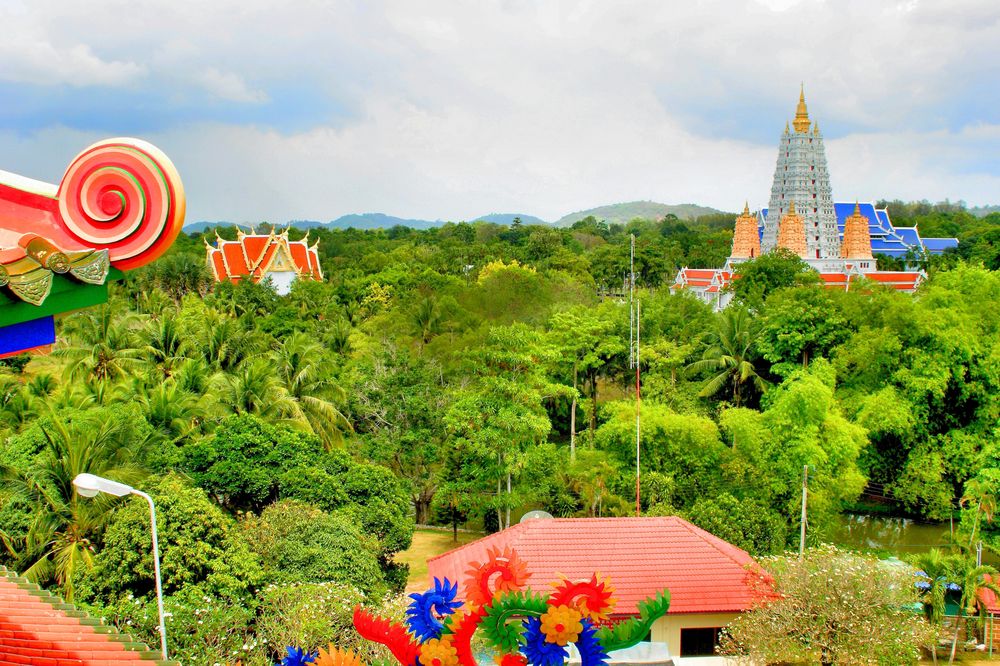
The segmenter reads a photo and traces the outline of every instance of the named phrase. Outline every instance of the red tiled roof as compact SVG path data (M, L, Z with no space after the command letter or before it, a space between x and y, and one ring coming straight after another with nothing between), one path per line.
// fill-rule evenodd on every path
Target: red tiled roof
M245 275L249 273L249 267L248 267L243 253L242 244L238 242L222 242L220 248L224 256L228 276L237 275Z
M528 583L533 591L546 593L552 590L550 583L560 580L563 575L571 579L589 578L594 572L610 577L618 602L614 613L624 615L637 615L637 603L665 588L671 592L670 613L735 612L747 609L761 598L753 586L751 569L756 563L749 554L678 517L645 517L641 518L587 518L530 520L428 560L429 576L458 581L463 591L469 563L486 561L489 548L513 548L526 563L530 576Z
M261 235L250 235L242 237L243 245L248 262L251 267L259 264L266 250L270 248L272 244L269 236Z
M315 279L322 279L322 272L319 265L318 254L315 248L309 248L305 241L288 241L286 234L240 234L237 241L218 239L215 247L208 246L208 259L210 267L218 281L228 279L235 282L243 276L252 275L254 282L262 279L276 252L283 246L287 247L292 260L299 274L311 276Z
M150 651L148 647L116 632L109 627L40 590L22 578L17 578L0 568L0 665L62 666L152 666L160 657L159 652Z
M899 290L914 290L922 277L919 272L898 272L879 271L866 274L867 278L887 285Z

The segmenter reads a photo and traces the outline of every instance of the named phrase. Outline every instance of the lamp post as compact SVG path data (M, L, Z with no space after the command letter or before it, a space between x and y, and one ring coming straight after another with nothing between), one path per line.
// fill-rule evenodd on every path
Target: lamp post
M126 484L106 479L92 474L83 473L76 476L72 482L79 494L84 497L91 498L103 492L118 497L129 495L136 495L145 499L149 506L151 521L155 578L158 606L160 639L162 656L164 660L168 659L163 601L158 545L157 527L154 503L149 495Z

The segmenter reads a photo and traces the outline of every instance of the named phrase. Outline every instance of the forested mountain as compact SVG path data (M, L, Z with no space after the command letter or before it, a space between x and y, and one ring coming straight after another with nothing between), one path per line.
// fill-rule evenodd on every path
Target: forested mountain
M633 202L612 204L568 214L556 221L555 225L560 227L569 226L587 217L593 217L598 220L602 220L608 223L625 224L635 219L646 219L655 220L671 215L684 220L693 220L701 216L717 214L723 212L716 209L692 204L664 204L651 201L637 201Z
M347 622L354 603L376 604L406 583L406 571L393 557L409 545L415 521L494 530L534 508L560 516L628 515L635 511L634 421L628 304L600 297L601 286L619 286L629 261L629 234L636 234L635 264L642 317L642 511L647 515L679 514L754 554L776 553L797 541L803 465L809 465L809 540L828 539L841 511L858 506L865 483L881 483L893 500L883 510L928 519L954 519L958 544L1000 544L990 510L1000 489L1000 451L994 435L1000 407L1000 213L977 219L964 210L930 210L893 202L894 222L916 224L928 235L959 235L959 251L925 263L928 279L913 296L866 284L842 293L822 289L796 257L768 255L741 268L757 289L736 295L736 304L718 315L694 298L667 289L679 267L719 267L730 250L732 215L638 220L619 226L589 216L569 226L450 223L426 230L314 228L326 282L298 281L284 298L265 284L213 284L205 266L202 234L182 235L167 255L113 286L110 304L62 317L52 354L0 360L0 561L151 640L156 617L145 507L139 502L80 499L68 481L84 470L134 484L155 496L160 516L165 585L177 654L196 663L272 664L287 637L315 622Z

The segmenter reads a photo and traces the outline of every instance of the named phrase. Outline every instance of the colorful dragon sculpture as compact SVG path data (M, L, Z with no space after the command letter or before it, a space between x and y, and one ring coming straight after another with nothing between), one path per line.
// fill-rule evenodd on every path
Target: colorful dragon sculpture
M433 587L424 593L414 594L406 614L405 626L356 608L353 619L355 628L364 639L386 646L401 666L478 666L472 650L472 638L478 631L496 651L498 666L561 666L569 657L568 644L574 644L580 656L582 666L604 666L609 652L634 646L648 634L654 621L665 614L669 607L669 592L665 590L639 604L639 616L614 624L610 622L615 603L611 583L596 573L587 581L564 580L553 583L554 590L547 597L525 588L529 575L525 564L513 550L491 549L485 562L471 564L465 584L465 603L456 600L459 584L435 578ZM331 646L317 655L308 654L291 647L283 665L314 664L318 666L363 666L358 656Z

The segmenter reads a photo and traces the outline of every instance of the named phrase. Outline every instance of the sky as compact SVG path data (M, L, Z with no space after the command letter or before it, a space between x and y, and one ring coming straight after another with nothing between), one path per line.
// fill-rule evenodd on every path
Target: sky
M225 220L242 223L302 219L326 221L349 213L382 212L408 218L462 220L494 212L528 213L549 220L597 205L634 200L700 204L727 210L766 206L781 132L794 114L800 85L824 135L835 200L965 200L969 205L1000 204L1000 4L993 0L902 1L804 0L601 0L572 2L552 0L211 0L0 0L0 168L56 184L75 155L96 139L132 135L151 141L172 157L188 196L188 221Z

